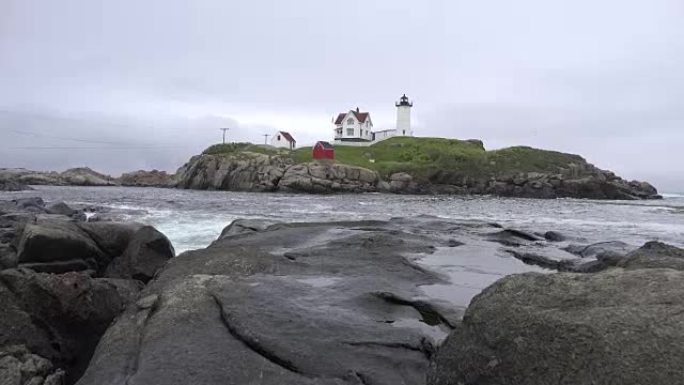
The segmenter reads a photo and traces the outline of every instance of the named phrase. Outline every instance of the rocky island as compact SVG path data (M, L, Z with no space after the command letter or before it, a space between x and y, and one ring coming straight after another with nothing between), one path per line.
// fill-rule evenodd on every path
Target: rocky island
M525 147L514 147L486 152L481 141L473 140L465 141L437 138L394 137L367 147L335 146L335 162L311 161L311 148L302 148L292 152L247 144L213 145L203 153L190 159L175 175L175 186L182 188L245 191L290 191L311 193L362 192L386 192L402 194L465 194L537 198L556 198L563 197L601 199L654 199L660 197L654 187L645 182L627 181L610 172L595 167L580 156Z
M64 172L39 172L22 169L0 169L0 189L15 190L31 185L111 186L162 187L189 189L266 192L294 192L318 194L379 192L401 194L489 195L507 197L542 198L575 198L629 200L661 198L656 189L647 182L627 181L609 171L603 170L589 163L581 156L525 147L513 147L490 151L486 151L481 141L434 138L394 137L367 147L336 146L334 161L312 161L310 146L291 151L268 146L245 143L234 143L211 146L201 154L193 157L173 174L157 170L126 173L117 178L98 173L88 168L71 169Z

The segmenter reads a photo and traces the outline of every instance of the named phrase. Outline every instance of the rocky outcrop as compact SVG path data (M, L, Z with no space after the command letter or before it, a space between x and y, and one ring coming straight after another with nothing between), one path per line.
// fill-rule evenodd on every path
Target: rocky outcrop
M286 170L293 162L288 158L281 156L273 156L249 152L242 152L237 154L227 155L200 155L194 157L177 171L175 178L175 186L180 188L193 189L225 190L238 191L273 191L277 190L279 182Z
M429 385L484 384L626 384L669 384L681 382L684 364L684 251L655 241L616 260L619 267L588 274L526 274L509 276L498 281L475 298L467 310L462 322L439 349L432 363L428 379Z
M122 174L117 180L118 183L123 186L148 187L171 187L174 183L173 175L171 175L163 171L154 170L150 171L139 170L134 172Z
M62 203L47 206L39 197L0 202L0 306L4 310L0 321L0 383L58 385L74 383L80 376L88 363L98 341L114 318L130 303L134 302L142 287L174 254L171 244L162 234L148 226L107 222L89 223L82 222L79 212Z
M176 172L176 187L194 189L209 189L239 191L279 191L318 193L351 192L367 192L378 191L379 175L373 171L367 169L328 162L315 162L296 164L289 158L279 155L268 155L246 152L229 155L202 155L194 157Z
M421 181L419 190L428 193L447 193L482 194L511 197L540 198L577 198L627 200L648 199L657 199L662 198L653 186L645 182L633 181L627 181L617 176L613 172L602 170L584 161L580 156L576 162L569 165L565 168L561 167L555 173L535 172L523 172L473 176L456 171L444 170L437 170L425 181Z
M87 186L113 186L117 184L111 176L98 173L86 167L82 168L73 168L60 173L54 171L50 172L33 171L25 169L0 169L0 183L12 183L20 185L64 185Z
M567 173L550 174L542 173L524 173L494 178L486 183L483 187L485 192L493 195L538 198L555 198L564 197L598 199L632 200L641 199L655 199L660 198L655 188L646 182L626 181L611 172L599 169L587 164L571 170Z
M343 193L373 192L378 190L378 183L380 179L377 173L368 169L329 162L313 162L301 164L293 165L286 170L277 187L283 191L289 191L313 193L324 193L345 192Z
M82 168L75 168L67 170L61 173L60 177L67 185L84 186L113 186L117 184L112 177L94 171L89 168L86 167Z

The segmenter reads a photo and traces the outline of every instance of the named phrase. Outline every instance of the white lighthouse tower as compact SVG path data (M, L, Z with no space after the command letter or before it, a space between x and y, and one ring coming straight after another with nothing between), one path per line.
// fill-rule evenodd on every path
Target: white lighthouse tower
M394 104L397 108L396 136L414 136L411 128L411 109L413 104L408 98L405 94L400 98L400 100Z

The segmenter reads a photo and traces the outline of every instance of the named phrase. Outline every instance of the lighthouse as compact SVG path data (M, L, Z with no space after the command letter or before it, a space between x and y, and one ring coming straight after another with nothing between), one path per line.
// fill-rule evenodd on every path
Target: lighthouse
M411 109L414 103L408 100L410 99L404 94L395 105L397 108L396 136L413 136L411 125Z

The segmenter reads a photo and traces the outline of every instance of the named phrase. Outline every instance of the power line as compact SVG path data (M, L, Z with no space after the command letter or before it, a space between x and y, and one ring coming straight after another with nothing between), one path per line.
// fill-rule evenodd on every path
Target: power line
M68 146L24 146L8 147L5 149L14 150L139 150L168 149L187 148L187 146L170 146L129 146L90 147Z
M97 140L83 139L68 137L49 135L38 133L21 130L12 129L9 131L16 133L36 137L40 137L52 139L73 141L87 143L103 144L120 145L127 145L131 143L121 142L103 141Z

